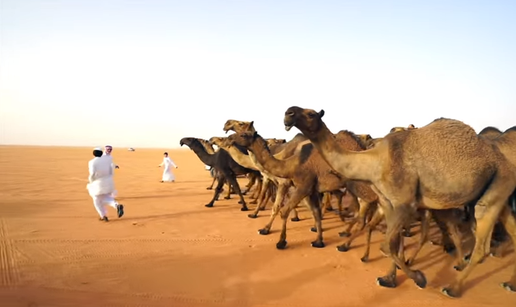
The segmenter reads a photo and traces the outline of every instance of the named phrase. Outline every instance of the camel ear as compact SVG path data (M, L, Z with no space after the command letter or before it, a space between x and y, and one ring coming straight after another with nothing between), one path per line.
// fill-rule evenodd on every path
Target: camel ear
M250 123L250 127L254 127L253 124L254 126L254 121L251 121Z
M323 117L325 113L323 109L321 109L321 111L319 113L319 117L322 118Z

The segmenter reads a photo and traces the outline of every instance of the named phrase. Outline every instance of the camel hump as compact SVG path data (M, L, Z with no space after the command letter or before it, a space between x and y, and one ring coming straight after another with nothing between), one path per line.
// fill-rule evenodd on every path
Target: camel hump
M497 134L502 134L502 133L498 128L491 126L490 126L483 128L479 133L479 135L490 134L494 133Z
M504 131L503 134L510 133L515 133L516 131L516 126L512 126L514 127L511 127Z

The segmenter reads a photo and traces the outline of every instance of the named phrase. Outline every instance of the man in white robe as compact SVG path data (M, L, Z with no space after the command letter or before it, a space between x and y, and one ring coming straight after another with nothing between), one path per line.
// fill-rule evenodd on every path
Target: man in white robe
M105 145L104 150L104 152L103 156L104 156L109 159L110 159L112 168L115 169L119 169L119 166L115 164L114 164L112 155L111 155L113 148L111 145ZM117 196L117 192L115 189L112 194L113 198ZM114 176L114 173L113 174Z
M164 152L164 157L162 162L158 167L164 166L164 169L162 177L161 183L166 182L173 182L175 181L175 177L171 170L171 167L175 167L176 169L178 168L173 161L169 157L167 152Z
M119 218L123 216L124 212L124 206L116 201L113 196L115 189L113 177L113 172L112 161L107 156L103 156L102 149L96 147L93 151L94 158L88 162L89 174L87 188L89 193L93 200L94 205L100 217L100 221L108 221L107 214L105 207L105 203L117 210L117 214Z

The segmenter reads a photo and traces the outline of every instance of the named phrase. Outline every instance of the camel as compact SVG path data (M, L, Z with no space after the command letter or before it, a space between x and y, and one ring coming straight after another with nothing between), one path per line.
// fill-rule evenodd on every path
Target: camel
M461 296L464 281L489 251L489 236L495 222L499 217L514 243L516 240L516 221L507 204L516 187L516 170L500 151L478 136L471 127L457 120L440 118L421 128L389 134L374 147L368 150L357 152L341 149L330 131L322 120L324 109L319 112L294 106L286 109L284 121L286 131L296 126L310 140L333 169L348 178L372 183L375 190L380 198L387 224L386 241L393 264L387 275L376 280L379 285L385 287L396 287L396 265L421 288L425 288L427 283L424 273L418 270L413 271L403 261L401 229L404 219L417 208L440 210L445 209L461 208L466 204L474 201L477 221L475 236L475 245L469 265L460 272L450 286L445 287L440 291L451 298ZM501 284L507 290L516 292L516 266L511 280ZM447 174L444 181L442 174Z
M316 223L317 239L311 243L313 247L325 247L322 239L321 212L319 193L334 191L347 187L350 191L359 190L359 188L346 186L349 181L348 179L333 175L329 166L322 158L318 152L311 143L304 144L300 153L291 157L284 159L278 159L272 155L267 147L263 138L256 132L235 133L229 137L237 144L245 147L255 155L257 159L265 168L269 172L275 176L292 180L295 187L294 191L281 212L281 216L283 221L280 239L276 245L278 249L283 249L287 246L286 237L286 228L287 218L291 210L297 206L301 200L306 199L311 209ZM357 150L361 150L358 141L349 134L350 138L346 141ZM375 200L376 196L371 190L372 196Z
M204 206L212 208L215 201L220 193L225 181L226 181L234 187L240 198L239 202L242 206L240 211L249 211L235 175L251 173L256 171L241 166L233 160L227 151L220 149L213 154L207 153L202 144L196 138L188 137L180 139L180 146L186 145L193 151L194 151L201 161L205 164L214 167L218 172L217 177L218 183L213 198L209 203Z
M511 164L516 167L516 125L503 132L494 127L486 127L478 134L488 140L488 142L497 146ZM497 223L493 232L493 245L496 247L506 240L507 235L499 223ZM516 189L510 197L509 205L513 213L516 214ZM490 254L494 256L500 257L508 244L506 244L500 248L497 248Z
M286 194L292 182L283 178L278 178L270 174L268 174L261 164L257 160L251 152L249 156L254 164L258 167L264 176L264 179L262 183L262 191L258 198L259 199L257 208L253 214L249 214L248 217L253 218L257 218L258 210L265 209L267 199L265 193L271 184L275 184L277 187L276 192L275 203L278 202L278 206L283 201L283 197L280 196ZM294 138L287 142L281 144L272 148L271 151L274 154L280 154L279 158L285 158L292 155L296 150L300 150L298 146L303 142L307 142L307 138L301 134L297 134ZM225 122L223 129L226 133L232 131L239 133L249 131L254 132L254 121L249 122L230 119ZM300 221L297 215L297 211L294 211L294 215L290 221ZM266 234L270 233L266 229L271 229L266 227L259 231L260 234ZM273 211L275 207L273 204Z
M369 249L369 244L374 226L364 229L367 214L376 210L376 203L378 199L375 193L367 186L361 183L348 182L348 187L351 186L351 194L355 203L360 202L360 209L358 214L348 225L347 229L341 232L340 235L351 237L344 243L336 248L340 251L347 251L352 241L364 231L367 231L367 241L365 254L360 260L364 262L368 261ZM338 140L342 141L343 148L359 150L364 148L359 139L354 133L347 131L341 131L335 135ZM254 126L254 122L239 121L233 120L228 120L224 127L224 131L232 130L237 133L256 132ZM297 144L303 146L308 143L305 136L301 134L297 134L292 140L284 145L293 147ZM285 194L279 193L284 190L279 189L276 198L279 201L274 203L272 216L276 216L281 200ZM267 225L258 232L261 234L268 234L273 221L272 218ZM344 222L343 210L339 210L340 217ZM351 232L352 228L358 222L355 232ZM361 199L361 201L356 200L357 194ZM317 227L315 226L310 230L316 231ZM250 158L255 156L250 151ZM297 139L299 143L295 142Z
M228 138L216 137L211 137L209 142L227 151L236 162L244 167L262 172L262 174L266 180L270 180L272 176L267 172L249 156L246 149L239 146L228 140ZM266 184L266 191L262 194L264 199L260 199L260 204L256 207L254 212L247 217L253 218L257 218L259 210L265 210L265 204L272 195L270 195L271 186ZM299 221L298 212L294 210L293 214L292 221ZM279 179L279 181L283 182L290 186L290 180ZM277 178L272 178L272 181L279 183ZM278 155L286 154L284 151ZM250 203L258 203L254 201Z

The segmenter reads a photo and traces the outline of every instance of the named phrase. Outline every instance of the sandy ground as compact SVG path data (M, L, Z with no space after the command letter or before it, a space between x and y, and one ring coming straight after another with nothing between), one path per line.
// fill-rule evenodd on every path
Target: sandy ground
M205 188L211 183L211 177L194 153L188 150L168 150L178 166L176 183L160 184L162 169L158 168L163 150L139 150L132 152L115 148L114 159L120 166L115 176L120 202L126 206L126 215L118 220L113 209L109 211L110 223L100 223L85 187L87 175L87 162L91 157L91 148L11 147L0 147L0 306L301 306L475 306L516 306L516 294L503 290L498 284L509 279L512 271L513 252L501 259L489 258L475 270L467 282L463 297L455 300L444 297L437 291L457 273L452 270L453 257L443 254L437 246L426 245L415 266L426 274L429 286L421 291L402 272L398 273L399 286L395 289L380 288L375 282L376 277L384 275L390 262L381 256L378 249L382 234L374 233L370 263L360 263L365 238L359 238L348 253L339 253L335 248L342 240L336 235L342 224L334 213L326 214L324 222L326 247L322 249L311 248L310 243L316 236L309 231L313 219L306 209L300 209L301 222L288 224L288 249L279 251L275 247L281 222L277 220L270 235L261 237L256 231L266 223L269 211L262 211L259 219L249 219L246 212L241 212L236 198L218 201L212 209L204 207L213 194ZM412 247L418 235L408 240Z

